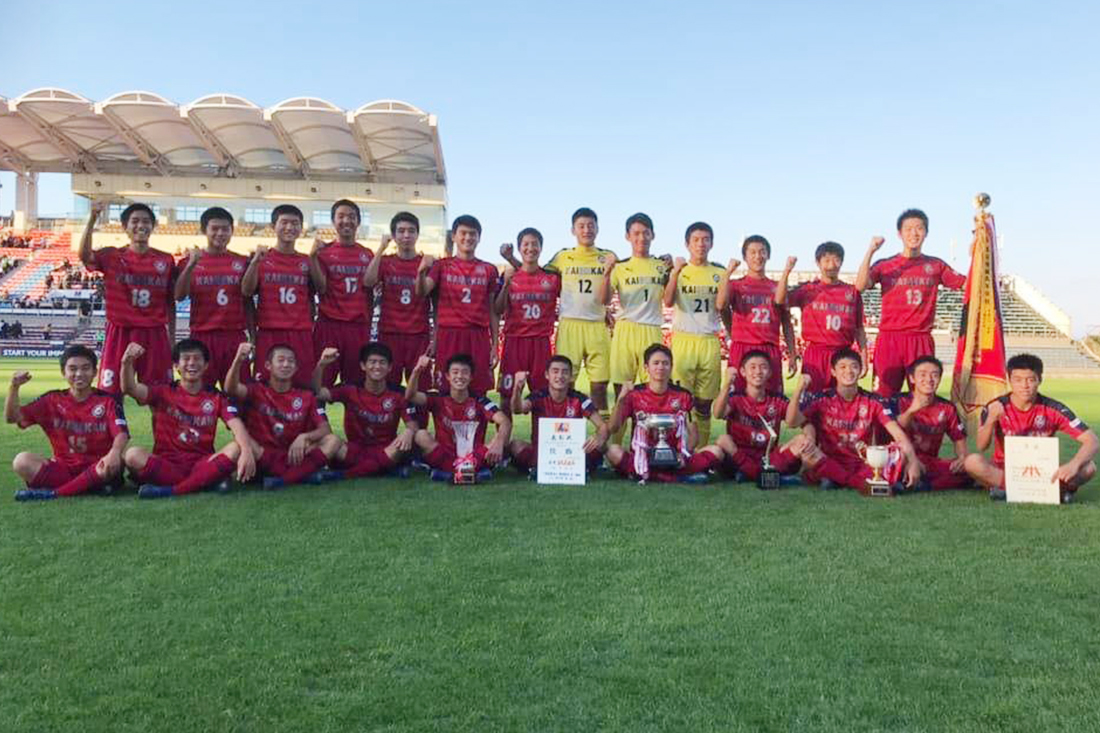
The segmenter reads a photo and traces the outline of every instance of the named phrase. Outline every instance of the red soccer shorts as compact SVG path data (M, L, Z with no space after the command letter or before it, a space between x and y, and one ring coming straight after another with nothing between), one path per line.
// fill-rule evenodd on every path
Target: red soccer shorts
M213 330L197 332L192 331L191 337L200 341L210 350L210 357L204 378L204 385L212 386L219 382L223 388L228 371L240 344L247 341L247 336L243 331L231 330ZM248 380L248 364L241 364L240 377L242 383Z
M843 459L831 456L827 456L814 466L808 467L804 473L804 477L808 483L818 483L825 477L838 486L855 489L861 493L867 494L866 480L873 476L873 471L867 464L859 460Z
M737 446L738 450L734 456L724 458L723 467L730 474L739 471L745 475L748 480L755 481L762 472L764 451L756 448L749 448ZM786 450L778 450L771 453L769 457L774 468L784 475L792 475L798 472L801 466L801 460Z
M469 355L474 360L474 370L470 390L475 393L485 395L493 388L494 381L490 361L491 338L489 329L477 327L471 328L444 327L440 326L437 331L436 368L437 372L436 383L441 389L445 389L446 382L443 378L447 360L452 356L459 354Z
M98 384L99 388L109 393L119 393L121 389L120 365L122 356L129 343L136 343L144 347L145 353L135 361L135 369L138 380L146 385L168 384L172 379L171 345L169 344L166 326L144 327L130 327L118 326L108 321L100 360Z
M905 385L908 366L920 356L935 355L935 345L932 337L929 333L880 332L876 340L873 359L877 394L888 397L900 393Z
M323 377L323 386L331 388L335 383L338 372L342 384L352 384L360 386L365 382L365 376L359 364L359 354L362 347L369 342L369 325L363 322L338 321L320 317L313 327L313 342L315 355L319 358L324 348L332 347L338 349L340 353L339 359L326 368Z
M139 473L137 477L140 482L164 486L173 486L185 480L190 475L194 465L201 461L210 459L210 455L161 455L151 454L145 466Z
M809 344L803 353L801 370L803 374L809 375L812 381L807 390L811 392L822 391L836 385L835 379L832 375L831 359L834 353L845 347Z
M674 482L680 477L687 476L705 471L716 466L719 462L719 458L709 451L700 451L691 455L682 467L676 471L660 470L651 470L648 480L656 482ZM632 451L626 451L616 470L622 475L629 478L642 478L634 472L634 456Z
M289 346L295 353L297 360L297 370L292 379L293 385L298 388L311 389L312 372L316 364L312 335L309 330L272 330L260 329L257 334L253 372L257 382L266 382L268 375L264 367L268 352L274 345L281 344Z
M426 333L420 334L408 334L384 333L379 336L379 341L390 349L393 356L391 373L389 381L394 384L402 384L411 373L421 355L426 354L430 346L430 335ZM421 375L418 388L426 393L431 387L431 375L425 370Z
M728 365L739 366L744 354L754 350L762 351L768 354L771 367L771 374L766 389L777 394L783 394L783 370L782 355L778 346L774 344L750 344L735 342L730 342ZM744 390L747 385L738 368L733 387L737 390Z
M369 461L374 465L374 469L365 475L371 475L388 472L395 464L386 453L384 446L367 446L357 443L348 442L345 458L341 460L334 457L329 463L334 469L347 470Z
M926 469L923 479L929 483L932 491L969 488L973 486L972 480L966 472L954 473L950 471L951 460L947 460L932 456L918 455L920 461Z
M89 467L95 465L99 459L94 459L82 464L64 462L55 458L46 461L28 484L28 488L43 489L56 489L78 476Z
M502 401L510 398L516 372L528 371L528 384L531 392L546 388L548 384L545 375L547 364L551 354L549 337L523 337L505 336L499 378L499 390Z

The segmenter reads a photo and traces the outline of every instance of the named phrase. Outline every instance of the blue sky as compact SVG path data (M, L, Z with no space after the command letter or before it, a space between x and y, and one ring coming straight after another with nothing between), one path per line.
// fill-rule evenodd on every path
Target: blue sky
M1003 241L1003 272L1023 274L1073 316L1076 332L1100 326L1094 293L1100 269L1100 247L1087 218L1100 200L1100 52L1095 37L1100 11L1095 3L980 2L915 4L832 2L712 3L543 3L232 3L102 3L89 13L86 3L18 0L6 9L7 27L23 29L6 37L0 94L11 97L40 86L61 86L98 100L123 90L150 89L182 104L218 90L238 93L265 107L295 95L319 96L349 109L376 98L401 98L438 115L449 177L450 214L474 213L483 221L485 256L526 225L542 229L550 251L569 244L569 213L582 204L601 214L601 243L625 254L621 222L640 209L656 220L656 250L680 252L685 225L702 218L716 227L715 260L728 260L745 234L762 233L772 241L777 267L789 253L808 266L815 246L828 238L845 244L853 270L873 234L884 234L895 249L894 218L904 207L921 206L932 218L927 252L949 259L956 240L955 266L965 269L975 191L989 191ZM68 181L55 176L43 183L42 213L69 211ZM0 174L0 212L13 206L13 180Z

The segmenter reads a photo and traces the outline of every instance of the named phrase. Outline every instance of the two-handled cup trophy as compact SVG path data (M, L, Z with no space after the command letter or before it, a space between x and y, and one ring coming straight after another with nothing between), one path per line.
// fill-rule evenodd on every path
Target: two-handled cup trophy
M782 484L780 472L770 462L770 451L778 441L778 435L769 421L762 416L758 415L768 434L769 438L766 444L760 473L757 479L758 488L762 490L772 490L780 488Z
M866 463L873 471L873 475L866 480L867 494L872 497L892 497L894 493L890 484L883 478L882 471L887 465L889 461L889 449L885 446L861 444L859 453Z
M649 447L649 464L650 468L671 469L679 469L682 465L679 451L668 443L668 432L676 429L677 423L675 415L665 414L649 414L640 418L641 425L648 431L653 431L657 433L657 443Z

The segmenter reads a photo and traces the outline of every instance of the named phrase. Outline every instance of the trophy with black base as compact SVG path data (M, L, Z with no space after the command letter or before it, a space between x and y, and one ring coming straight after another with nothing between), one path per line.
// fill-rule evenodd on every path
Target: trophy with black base
M648 414L641 421L643 426L647 431L656 432L657 436L657 443L648 447L648 464L650 468L678 470L682 465L679 451L668 443L668 433L676 428L677 420L674 415L664 414Z
M457 485L472 484L476 483L476 461L472 451L477 429L477 423L473 421L453 421L452 426L456 441L456 451L460 457L454 462L453 483Z
M889 463L889 449L885 446L869 445L863 445L860 451L867 465L873 469L873 475L865 481L867 493L870 497L885 498L894 496L893 490L889 482L883 478L882 470Z
M778 435L767 419L758 415L769 435L762 461L762 467L757 480L758 488L762 490L773 490L781 487L781 473L770 462L770 450L778 441Z

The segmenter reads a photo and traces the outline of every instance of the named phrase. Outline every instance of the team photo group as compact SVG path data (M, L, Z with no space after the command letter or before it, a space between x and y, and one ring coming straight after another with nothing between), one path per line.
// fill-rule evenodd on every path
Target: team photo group
M19 389L35 376L25 370L13 374L5 406L5 420L24 429L39 426L49 439L52 455L21 451L12 466L26 486L14 495L20 502L107 491L130 479L142 498L161 498L255 482L264 488L427 471L434 480L477 484L504 470L534 475L539 462L539 418L582 419L590 423L584 449L586 469L649 482L756 482L762 489L794 483L883 494L974 488L1004 499L1005 437L1068 434L1080 444L1053 476L1065 502L1094 475L1100 440L1067 406L1041 394L1043 363L1034 355L1018 354L1007 361L1008 392L982 408L972 451L960 411L939 392L944 373L932 336L938 289L963 289L967 279L942 260L922 253L929 222L922 210L908 209L896 219L901 251L886 257L883 236L871 239L853 284L840 280L845 248L830 240L815 249L818 278L789 284L797 259L789 257L778 280L765 274L773 253L765 236L745 237L738 258L723 265L709 261L715 233L705 221L688 225L681 244L653 253L654 222L641 212L625 220L626 258L597 245L601 225L594 210L578 208L569 223L575 244L545 259L543 234L529 227L499 251L503 266L478 257L481 223L468 214L454 218L441 259L417 251L420 221L408 211L393 215L388 234L370 248L357 241L362 216L354 201L340 200L331 208L334 241L315 240L308 254L296 250L305 220L297 206L280 204L270 214L275 243L246 256L229 251L235 220L225 208L208 208L199 223L207 244L178 260L152 246L157 224L153 208L136 202L120 213L128 246L92 248L93 234L107 203L95 200L80 243L80 261L104 277L107 324L101 353L77 344L64 349L59 365L69 389L47 392L24 405ZM122 397L151 409L154 445L131 442ZM862 292L881 288L881 315L873 349L868 346ZM176 339L176 303L190 300L190 335ZM333 431L324 411L327 403L343 404L343 436ZM515 415L531 415L531 435L513 434ZM664 332L666 309L672 309L671 339ZM870 373L875 392L859 385ZM784 396L784 373L794 389ZM218 440L219 421L230 434Z

